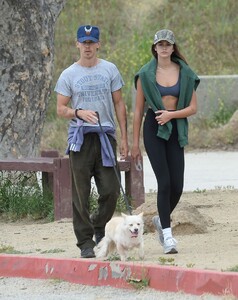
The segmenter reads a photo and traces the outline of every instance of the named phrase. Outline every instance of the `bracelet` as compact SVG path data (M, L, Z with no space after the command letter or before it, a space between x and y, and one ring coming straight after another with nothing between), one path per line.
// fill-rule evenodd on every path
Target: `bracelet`
M79 110L82 110L82 108L77 108L79 109L75 109L75 116L77 119L84 120L78 116L77 113Z

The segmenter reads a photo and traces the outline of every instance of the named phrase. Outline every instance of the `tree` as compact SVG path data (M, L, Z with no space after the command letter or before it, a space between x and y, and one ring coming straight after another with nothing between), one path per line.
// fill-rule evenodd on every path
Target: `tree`
M0 157L23 157L34 156L38 154L39 146L48 103L53 71L54 47L54 28L56 20L64 6L66 0L0 0L0 69L1 75L0 98Z

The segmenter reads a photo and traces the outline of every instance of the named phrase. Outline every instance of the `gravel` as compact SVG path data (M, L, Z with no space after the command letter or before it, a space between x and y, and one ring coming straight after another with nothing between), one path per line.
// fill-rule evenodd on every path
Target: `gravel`
M181 300L195 300L199 299L208 300L235 299L235 298L221 297L205 294L207 295L198 296L181 293L160 292L149 288L147 288L140 290L136 290L118 289L110 287L87 286L78 284L73 284L68 282L57 280L44 280L20 278L12 278L0 277L0 299L9 300L54 300L58 299L63 300L67 299L74 300L114 300L174 300L172 299Z

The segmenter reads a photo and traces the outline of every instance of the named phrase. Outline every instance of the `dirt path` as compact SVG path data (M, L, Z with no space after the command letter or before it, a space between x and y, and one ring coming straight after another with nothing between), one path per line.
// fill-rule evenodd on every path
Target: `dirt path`
M207 221L205 233L190 233L182 228L176 227L175 236L178 241L178 247L179 253L174 255L164 255L163 250L158 241L155 233L148 233L144 234L146 255L145 262L159 264L169 264L179 266L199 269L224 270L238 266L238 200L238 190L215 190L196 193L184 193L181 200L181 204L187 204L193 208L196 208ZM19 251L20 254L55 257L80 258L80 252L76 246L76 240L73 232L71 220L67 219L59 222L45 223L24 221L18 222L6 222L0 220L1 231L0 240L0 251L3 252L15 253ZM146 203L155 203L155 194L146 194ZM138 257L136 253L132 253L131 256L134 261Z

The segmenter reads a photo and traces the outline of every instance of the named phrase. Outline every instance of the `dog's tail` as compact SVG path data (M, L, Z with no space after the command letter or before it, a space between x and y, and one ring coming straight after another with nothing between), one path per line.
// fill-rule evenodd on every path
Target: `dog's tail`
M109 246L110 242L107 237L104 237L97 246L95 253L96 251L96 257L98 258L107 257L107 256L109 252Z

